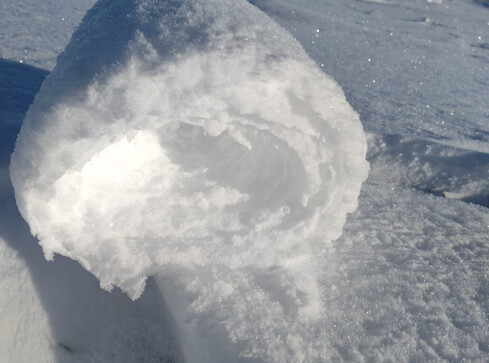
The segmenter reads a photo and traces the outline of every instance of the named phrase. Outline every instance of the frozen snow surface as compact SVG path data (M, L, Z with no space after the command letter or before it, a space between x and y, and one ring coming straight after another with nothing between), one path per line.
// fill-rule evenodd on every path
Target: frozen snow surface
M51 70L56 62L56 57L64 48L68 42L72 33L81 20L85 13L95 2L94 0L61 1L57 0L24 0L20 1L14 0L1 0L0 5L0 57L22 63Z
M46 136L22 148L46 163L39 170L53 199L39 205L57 218L39 217L38 229L47 228L52 236L66 234L58 245L93 267L118 246L126 248L94 274L108 274L124 260L124 281L108 281L137 296L137 280L126 279L136 273L135 260L145 274L153 274L140 298L132 302L116 288L109 293L98 288L98 281L70 259L55 254L54 262L46 262L16 207L8 175L9 158L22 118L47 73L24 63L51 69L82 15L91 4L78 1L15 2L0 0L1 56L25 64L0 59L0 327L0 362L23 361L67 362L344 361L472 361L489 361L489 210L489 163L489 91L489 9L487 1L451 0L376 1L284 0L250 1L290 32L322 70L336 79L367 130L369 178L362 188L357 211L348 215L341 237L325 245L315 258L305 257L321 249L313 233L290 255L294 239L281 241L271 253L266 249L276 237L301 233L292 227L298 220L312 221L313 215L300 214L314 181L314 153L286 143L299 135L314 140L308 109L342 110L353 121L354 113L339 105L341 91L325 76L315 76L316 69L290 37L259 14L252 17L242 2L230 7L245 10L219 16L211 1L198 12L198 5L166 8L166 27L155 29L160 4L150 11L128 1L103 13L91 12L78 34L58 63L28 115L24 127ZM165 223L172 227L163 233L186 236L178 242L166 237L166 246L181 247L164 254L154 248L158 229L155 217L174 214ZM165 206L145 215L143 206L167 195ZM280 111L301 110L277 123L270 113L277 104ZM322 151L354 141L336 137L329 145L315 144ZM235 107L228 115L216 98L241 106L247 95L246 108ZM172 180L161 188L147 179L162 177L163 171ZM240 226L266 238L261 240L240 235ZM64 220L81 228L64 230L54 223ZM289 95L302 96L309 108L300 107ZM280 65L291 61L307 67L290 66L286 76ZM112 16L116 24L89 30ZM80 245L67 242L86 228ZM260 62L258 56L278 52L283 55ZM227 237L237 235L230 248L220 249ZM162 120L185 116L184 126ZM196 109L205 110L200 120L189 122ZM84 191L83 198L66 188L68 184ZM284 120L301 124L281 130ZM248 176L257 174L256 170L265 171L255 183ZM140 188L153 193L142 202ZM193 201L190 217L183 198ZM92 248L105 238L107 249ZM268 117L267 130L255 127ZM188 217L199 220L183 230ZM115 231L124 231L124 238L113 240ZM213 12L215 21L198 22ZM331 85L309 93L319 83ZM260 109L258 97L271 105ZM261 225L250 218L261 218L270 222ZM245 253L240 262L228 257ZM252 55L251 45L264 46ZM227 26L232 20L236 26L230 34ZM147 231L144 241L135 229ZM223 217L235 215L239 224ZM222 79L223 68L232 80ZM102 190L99 194L86 193L95 188ZM70 206L59 202L69 196ZM243 94L232 93L238 88L246 90ZM254 114L249 125L242 121Z

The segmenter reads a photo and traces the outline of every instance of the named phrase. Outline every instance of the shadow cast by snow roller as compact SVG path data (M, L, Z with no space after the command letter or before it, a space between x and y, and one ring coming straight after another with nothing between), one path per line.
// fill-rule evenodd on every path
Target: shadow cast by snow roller
M0 203L12 193L13 193L8 170L10 162L10 157L13 150L17 136L21 127L22 121L28 109L48 72L37 68L16 62L0 59Z
M328 348L319 333L324 311L318 279L328 242L340 237L347 213L355 211L360 187L368 172L365 136L357 114L348 105L340 88L315 65L293 37L246 1L100 1L87 14L26 116L12 159L11 173L19 209L50 260L57 253L76 260L99 279L101 287L110 291L116 285L136 300L145 288L147 276L154 276L175 319L185 360L192 362L214 362L232 359L278 361L327 359Z

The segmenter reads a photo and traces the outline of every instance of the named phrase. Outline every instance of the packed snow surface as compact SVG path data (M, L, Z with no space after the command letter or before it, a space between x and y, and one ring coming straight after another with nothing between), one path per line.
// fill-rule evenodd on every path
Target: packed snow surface
M0 0L0 57L49 70L53 68L56 62L56 57L64 48L68 42L72 33L81 20L88 9L94 4L96 0L81 0L71 1L45 0L41 1L37 0Z
M261 358L271 361L326 359L327 349L316 337L324 311L318 279L329 242L341 236L347 213L355 211L361 184L367 178L366 139L359 118L346 101L341 88L312 62L296 40L264 14L245 1L100 1L88 12L56 66L43 85L25 119L11 162L11 176L19 209L50 260L57 253L75 259L98 278L102 287L110 290L115 284L135 300L142 294L147 276L154 275L176 320L185 358L190 361L224 361L241 356Z

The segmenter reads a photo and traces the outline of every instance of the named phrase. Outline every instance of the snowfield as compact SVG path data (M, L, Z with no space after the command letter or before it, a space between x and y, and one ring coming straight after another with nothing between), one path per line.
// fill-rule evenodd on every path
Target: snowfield
M101 1L81 20L93 1L0 1L0 246L0 362L122 362L445 361L489 361L489 147L489 8L485 1L304 1L287 0L221 1ZM77 27L66 51L55 61Z

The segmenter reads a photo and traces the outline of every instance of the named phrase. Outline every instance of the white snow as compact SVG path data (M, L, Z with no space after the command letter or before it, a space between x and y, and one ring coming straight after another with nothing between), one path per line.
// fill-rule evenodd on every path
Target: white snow
M135 302L119 291L107 292L99 288L98 281L77 263L58 255L55 262L46 262L36 241L30 234L28 226L18 213L12 193L9 198L1 200L0 229L0 270L1 274L0 317L0 362L106 362L110 361L147 362L175 361L181 356L170 334L173 322L155 284L151 281L142 297Z
M385 4L362 1L341 1L255 0L251 1L270 15L300 41L310 56L341 85L349 102L359 113L366 131L378 134L396 134L431 140L475 151L488 152L487 117L489 113L489 94L484 91L489 83L489 57L486 47L489 32L487 0L481 2L469 0L457 0L437 4L419 0L408 1L392 0ZM316 29L322 30L317 38Z
M226 353L278 361L301 357L305 359L325 358L309 331L309 324L322 318L323 306L315 275L328 243L341 235L347 213L355 211L360 187L367 176L366 139L358 116L348 105L340 88L312 62L291 35L246 1L121 2L101 1L87 14L50 76L45 81L25 119L11 161L11 176L20 212L39 241L48 260L58 253L76 260L99 279L102 287L110 291L115 284L135 300L142 294L147 276L156 275L163 293L170 301L181 295L174 309L185 309L176 325L190 323L182 329L185 339L210 336L209 347L186 359L193 361L209 352L208 362L225 359L218 350L224 336L241 345ZM191 293L200 297L198 307L182 295ZM200 332L203 316L208 329ZM208 332L212 329L223 330L220 334Z
M1 0L0 5L0 57L14 61L50 70L54 67L57 55L62 51L68 42L72 33L80 22L86 11L94 4L95 0L62 1L54 0L24 0L20 1L14 0Z
M363 188L358 211L349 219L342 237L335 242L326 261L328 266L321 284L325 292L324 299L329 303L325 337L334 348L328 359L332 361L426 361L431 360L455 362L464 361L485 361L489 356L488 275L489 251L488 245L489 215L487 208L401 189L366 183Z
M368 140L369 144L368 158L371 162L372 169L369 176L370 180L392 186L399 186L411 188L432 194L453 199L459 199L469 202L489 207L489 154L481 152L443 145L429 140L410 137L404 137L400 135L383 135L369 134Z
M322 361L489 361L489 210L467 202L488 206L488 138L489 26L487 1L455 0L439 2L423 0L402 1L260 0L251 1L296 37L312 59L341 86L368 133L368 159L372 168L360 194L358 209L347 218L341 237L327 244L323 252L301 274L290 269L223 268L236 262L189 266L159 266L159 275L149 280L142 297L132 302L116 288L109 293L98 288L98 282L73 261L56 254L53 262L46 262L29 229L18 213L8 175L9 158L22 119L46 72L25 63L51 69L74 29L90 2L49 0L44 2L0 0L0 56L24 63L0 60L0 220L1 258L0 326L9 326L0 332L0 362L22 361L71 362L100 361L181 361L180 352L187 361L261 361L242 356L268 357L267 361L309 361L316 355ZM67 176L72 184L91 189L107 184L112 173L128 179L136 166L153 165L163 142L153 129L141 129L111 140ZM126 31L102 35L98 51L85 53L75 68L87 75L94 70L93 55L105 50L96 75L77 85L80 105L87 89L92 89L96 106L110 83L101 81L105 71L103 65L122 57L116 50L128 42ZM212 156L213 143L203 155L188 147L196 138L190 127L172 135L188 140L181 149L164 149L171 164L179 166L186 162L185 172ZM247 154L256 148L257 139L229 132L228 141L214 155L226 155L226 146L234 145ZM279 207L254 227L260 234L274 229L289 211ZM298 290L299 286L323 306L315 321L307 321L316 311L311 304L299 320L297 310L306 295ZM152 104L144 90L153 80L145 76L130 96L141 106ZM92 204L99 198L118 207L135 198L110 199L106 193L90 196ZM47 98L63 99L78 95L69 84ZM114 149L126 154L130 166L128 174L120 173L121 159L113 156ZM219 210L223 197L215 192L206 208ZM247 204L253 193L229 194ZM70 21L56 21L60 13L74 15ZM117 29L136 29L125 19ZM121 180L116 193L132 188ZM267 149L274 156L285 149L279 146ZM181 65L196 79L198 69ZM73 74L73 69L57 69L55 73ZM113 105L120 105L114 92L109 98ZM94 173L100 165L110 163L102 173ZM81 115L70 106L68 116ZM81 185L78 177L83 169L86 175ZM104 43L103 37L113 37L113 44ZM149 47L130 50L137 55ZM248 175L234 168L232 174ZM292 349L282 356L284 345ZM116 107L122 115L128 108ZM219 132L222 123L212 126ZM216 72L201 77L211 79ZM295 349L296 356L285 356ZM192 157L183 159L186 150Z
M0 327L0 350L3 362L26 362L30 361L49 362L54 360L54 355L50 348L53 344L49 324L48 317L36 292L35 285L31 279L25 262L18 254L7 245L4 239L0 238L0 292Z

